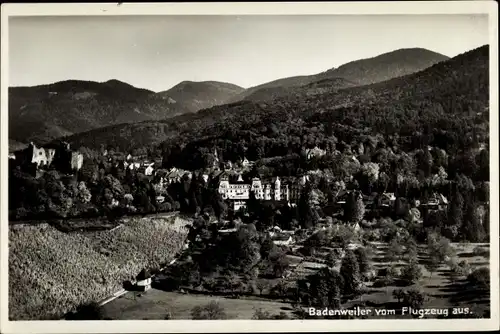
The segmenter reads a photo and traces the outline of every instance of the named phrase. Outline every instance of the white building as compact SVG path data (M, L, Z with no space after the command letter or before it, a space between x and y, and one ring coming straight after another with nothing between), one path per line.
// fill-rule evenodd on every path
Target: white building
M320 157L325 155L326 153L326 151L321 149L316 146L312 149L307 149L306 151L306 155L307 159L310 159L314 157Z
M243 208L246 208L246 202L244 201L234 201L233 205L233 209L235 212Z
M273 184L263 184L259 178L253 178L251 184L245 184L240 174L237 183L230 183L227 178L222 179L219 184L219 192L222 196L223 199L238 200L249 200L251 190L254 194L256 199L263 200L273 200L278 201L285 200L289 201L289 190L288 185L282 185L278 176L275 180Z
M153 175L154 169L153 165L155 164L153 163L149 164L145 169L145 173L143 173L147 176Z
M273 237L273 243L276 245L286 246L292 244L293 242L293 238L291 235L283 234L278 234Z
M152 281L151 277L146 278L141 280L138 280L136 284L139 291L144 291L144 292L149 290L150 288L151 290Z

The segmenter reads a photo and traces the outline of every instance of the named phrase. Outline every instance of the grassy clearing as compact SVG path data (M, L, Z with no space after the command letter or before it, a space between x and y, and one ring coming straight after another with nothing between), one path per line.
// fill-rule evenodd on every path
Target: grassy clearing
M78 233L64 233L48 225L26 226L11 226L9 232L9 315L12 320L36 320L58 318L79 304L91 301L98 301L112 294L121 288L123 281L133 279L144 266L157 266L172 259L183 245L187 232L181 229L172 227L173 218L166 219L136 218L128 221L119 228L109 231Z
M173 292L169 292L153 289L143 293L141 297L134 297L134 293L129 293L103 306L104 315L114 320L163 320L168 311L174 320L191 319L191 310L196 306L202 306L212 301L218 301L221 306L225 309L229 319L251 319L255 311L260 308L264 311L268 311L273 314L284 312L291 315L291 308L290 304L267 300L258 298L252 299L245 298L237 299L232 299L207 295L203 295L185 294Z

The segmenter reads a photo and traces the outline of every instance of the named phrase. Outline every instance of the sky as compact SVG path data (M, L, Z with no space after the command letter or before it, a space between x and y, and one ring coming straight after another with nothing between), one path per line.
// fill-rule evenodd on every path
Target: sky
M327 15L199 16L140 16L14 17L9 19L9 86L31 86L71 79L101 81L116 79L157 92L166 90L183 81L220 81L232 83L246 88L288 76L316 74L351 61L375 56L402 48L422 47L452 57L488 43L488 15Z

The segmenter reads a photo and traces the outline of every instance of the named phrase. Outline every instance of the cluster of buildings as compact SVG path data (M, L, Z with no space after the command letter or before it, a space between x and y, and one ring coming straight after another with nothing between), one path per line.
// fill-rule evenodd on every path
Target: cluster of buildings
M246 201L249 200L251 192L255 197L255 199L263 201L289 202L297 199L299 195L299 190L297 187L282 183L282 180L278 177L271 179L270 182L264 183L259 177L252 178L250 182L245 182L240 174L235 182L230 182L229 177L224 176L220 179L218 191L223 199L233 202L233 207L235 211L246 206Z
M161 166L161 158L153 161L144 156L133 156L129 153L126 157L122 154L110 154L107 150L103 152L103 156L108 157L108 161L111 162L115 161L117 163L114 165L123 169L136 170L148 176L154 175L155 170L156 166Z
M394 193L388 193L384 192L379 194L375 193L368 195L364 195L360 193L357 193L358 198L362 200L364 204L367 208L392 208L395 204L397 198ZM416 200L409 204L406 199L401 199L404 204L408 204L412 207L417 208L424 208L431 211L436 210L446 210L449 203L447 198L443 195L439 193L432 193L427 200L424 201ZM341 206L346 204L348 196L353 192L344 190L339 193L336 205Z
M71 149L70 144L65 142L62 142L58 144L51 144L44 147L39 147L32 142L31 142L26 149L14 153L9 155L12 164L36 172L51 166L62 172L71 173L80 170L83 164L83 155L77 151Z
M320 157L324 156L327 153L326 150L319 149L317 146L311 149L307 149L305 153L306 153L306 158L309 160L315 157Z

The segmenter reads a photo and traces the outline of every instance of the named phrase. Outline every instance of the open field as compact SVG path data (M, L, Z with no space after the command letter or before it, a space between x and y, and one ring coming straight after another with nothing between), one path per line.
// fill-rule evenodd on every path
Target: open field
M62 232L51 226L44 224L33 226L11 226L9 232L9 315L12 320L36 320L52 318L59 318L79 304L91 301L98 301L114 293L121 288L124 280L132 280L145 267L158 267L163 263L170 261L182 248L187 232L179 226L189 224L189 221L175 217L167 218L132 218L113 230L96 232Z
M164 319L168 309L173 319L190 319L192 307L204 305L214 300L218 300L232 319L250 319L258 307L272 314L278 314L284 310L292 319L291 304L259 297L242 297L238 299L227 298L205 294L186 294L174 292L167 292L153 289L139 297L134 297L134 293L131 292L103 306L105 316L114 319ZM467 307L477 313L489 308L489 301L487 297L477 295L476 291L467 291L461 282L453 282L448 274L449 268L444 263L431 275L423 265L427 258L425 251L425 245L419 245L419 263L422 267L423 276L419 283L429 298L423 307L434 308ZM397 300L392 296L393 290L405 287L394 285L377 288L368 283L366 287L366 291L360 298L347 302L342 306L349 308L362 302L367 308L378 309L392 309L397 308ZM267 280L274 286L282 281L289 287L295 286L296 279L312 274L325 265L311 260L303 261L297 256L288 256L294 265L290 275L282 279ZM479 267L487 266L489 262L487 258L472 254L474 248L478 247L489 249L488 244L451 244L456 249L458 261L466 260L470 265L472 270ZM375 269L385 268L389 264L385 257L387 250L387 243L372 243L374 251L372 264ZM400 261L395 267L403 267L406 262Z
M144 293L139 297L134 297L134 293L128 293L103 306L104 316L116 320L160 320L164 319L167 312L170 312L172 319L176 320L185 319L191 319L191 310L196 306L202 306L212 301L218 301L221 306L225 309L229 319L251 319L256 309L261 309L264 311L268 311L272 314L277 314L284 312L290 315L291 309L290 304L267 300L258 298L252 299L245 298L235 299L207 295L185 294L152 289Z

